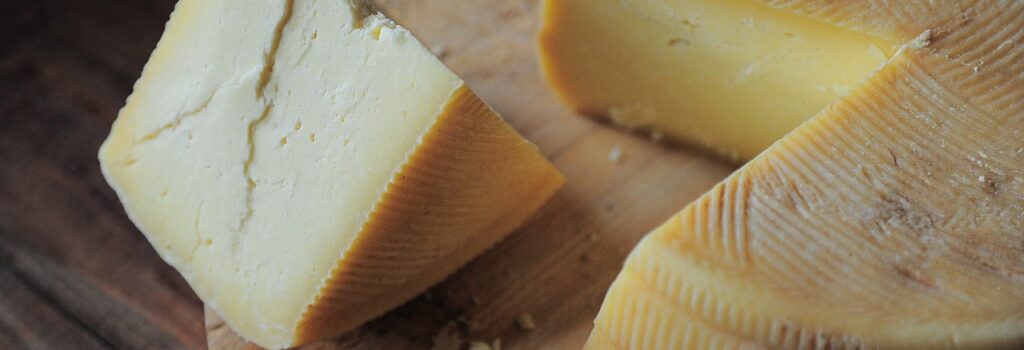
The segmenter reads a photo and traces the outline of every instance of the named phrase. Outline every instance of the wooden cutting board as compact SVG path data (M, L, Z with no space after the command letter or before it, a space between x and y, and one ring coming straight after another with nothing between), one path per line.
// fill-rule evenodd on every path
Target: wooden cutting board
M632 246L646 233L729 174L736 167L684 148L651 142L642 135L625 132L604 123L576 115L558 102L539 72L535 47L535 34L539 24L540 0L377 0L378 7L417 36L482 97L543 152L564 174L568 182L551 201L511 236L420 297L338 339L309 345L302 349L408 349L457 348L471 341L501 342L503 349L579 349L585 341L604 295ZM207 336L210 349L259 349L234 334L215 314L207 310ZM529 317L535 325L531 330L520 319Z

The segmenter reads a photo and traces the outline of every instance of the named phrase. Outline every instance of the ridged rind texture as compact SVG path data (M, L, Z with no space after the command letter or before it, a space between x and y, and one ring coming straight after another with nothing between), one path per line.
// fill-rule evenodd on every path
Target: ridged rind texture
M907 48L861 87L802 125L646 237L631 254L606 297L586 348L595 349L924 349L959 348L1010 349L1024 346L1024 27L1024 3L1017 1L939 2L878 2L780 1L772 3L860 29L887 31L921 31L899 34L902 39L927 36L927 44Z
M948 23L949 18L962 14L976 5L983 6L993 2L981 0L949 0L927 1L877 0L841 1L804 0L756 0L777 8L784 9L829 23L897 41L909 41L925 30Z
M357 237L302 318L294 345L339 335L410 299L439 281L510 233L543 204L564 183L564 179L533 145L527 142L464 85L454 93L446 108L384 192Z

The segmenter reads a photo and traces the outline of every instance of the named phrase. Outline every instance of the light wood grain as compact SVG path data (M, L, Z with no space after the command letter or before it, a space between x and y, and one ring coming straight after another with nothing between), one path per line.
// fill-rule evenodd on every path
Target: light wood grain
M538 71L534 41L539 15L539 0L382 0L377 3L383 11L415 34L518 130L539 147L567 177L567 184L548 204L513 235L422 296L351 333L331 341L310 345L304 349L416 349L433 347L433 338L448 326L462 341L488 341L500 338L505 349L571 349L581 347L590 330L602 298L630 249L646 233L728 174L734 167L684 150L654 143L640 136L573 114L557 101ZM215 315L207 312L208 341L211 349L254 349L231 332ZM530 314L538 327L526 332L516 325L516 318ZM613 147L621 150L622 157L617 163L608 156Z

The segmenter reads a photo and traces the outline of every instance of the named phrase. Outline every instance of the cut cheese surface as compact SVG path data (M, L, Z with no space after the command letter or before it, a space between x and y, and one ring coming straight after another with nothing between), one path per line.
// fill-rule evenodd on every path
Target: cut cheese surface
M281 348L338 335L413 297L504 237L548 199L563 182L561 175L528 143L482 102L408 32L359 1L224 1L180 0L163 35L99 154L103 172L132 219L162 257L183 275L201 299L242 336L266 348Z
M546 1L544 12L544 26L540 35L542 66L551 84L564 101L580 112L606 117L631 129L645 129L664 134L677 140L709 148L735 159L750 159L780 137L848 92L882 65L895 51L897 43L885 38L856 31L749 0L651 0L645 1L593 0L589 1Z
M588 349L1013 349L1024 347L1024 3L1019 1L853 2L815 1L766 1L774 8L902 44L875 74L784 137L647 236L634 249L606 296L587 344ZM614 1L618 4L652 3Z

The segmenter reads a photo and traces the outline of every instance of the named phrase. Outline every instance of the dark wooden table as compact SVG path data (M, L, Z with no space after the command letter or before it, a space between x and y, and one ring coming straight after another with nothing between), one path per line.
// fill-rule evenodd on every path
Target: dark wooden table
M205 348L202 305L175 271L163 263L127 219L117 199L100 175L95 154L161 33L173 5L173 0L0 0L0 349Z

